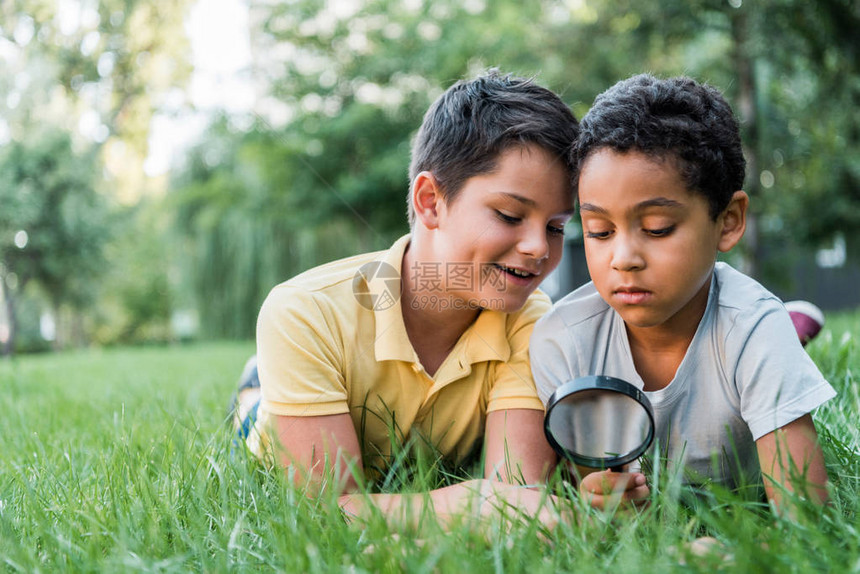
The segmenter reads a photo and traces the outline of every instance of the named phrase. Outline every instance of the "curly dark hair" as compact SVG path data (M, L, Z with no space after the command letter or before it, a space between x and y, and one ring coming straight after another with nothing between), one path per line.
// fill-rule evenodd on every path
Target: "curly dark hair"
M471 80L461 80L450 87L433 103L424 116L423 122L412 143L412 156L409 172L410 183L422 171L430 171L439 183L447 202L453 201L468 178L495 171L499 155L510 148L536 145L555 155L571 175L570 151L578 132L578 122L568 106L553 92L536 84L532 80L501 73L494 68ZM410 202L407 198L410 228L416 219Z
M640 74L617 83L596 98L592 107L582 120L579 137L572 150L571 162L578 174L592 153L604 148L622 152L633 150L661 160L668 159L674 161L688 189L702 194L709 201L709 213L714 220L729 203L734 192L742 189L745 176L745 165L738 123L729 105L718 90L687 77L660 79L647 74Z

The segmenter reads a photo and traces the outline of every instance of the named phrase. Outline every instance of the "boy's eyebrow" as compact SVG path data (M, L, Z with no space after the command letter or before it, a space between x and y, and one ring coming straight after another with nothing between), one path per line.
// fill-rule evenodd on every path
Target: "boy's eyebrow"
M538 204L534 200L514 193L506 192L499 192L499 194L507 198L509 198L524 204L530 207L534 207Z
M662 207L679 208L684 207L682 203L672 199L662 197L658 197L641 202L634 207L634 210L639 211L651 207Z
M583 203L579 205L580 212L585 211L592 212L600 214L607 214L608 210L593 204L589 203Z
M538 203L530 198L519 195L514 193L508 192L498 192L501 196L512 199L521 203L529 207L536 207ZM564 214L573 214L576 210L573 208L561 212Z
M672 199L661 197L641 201L633 207L632 211L641 211L651 207L658 207L681 208L685 205ZM588 203L584 203L580 205L580 211L586 211L601 214L607 214L608 210L596 205Z

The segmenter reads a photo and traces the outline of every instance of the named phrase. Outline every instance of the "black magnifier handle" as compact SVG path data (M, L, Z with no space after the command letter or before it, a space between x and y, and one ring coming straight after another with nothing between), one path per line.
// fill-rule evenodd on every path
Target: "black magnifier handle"
M616 466L612 466L608 468L612 472L620 473L624 472L624 467L623 465L620 465Z

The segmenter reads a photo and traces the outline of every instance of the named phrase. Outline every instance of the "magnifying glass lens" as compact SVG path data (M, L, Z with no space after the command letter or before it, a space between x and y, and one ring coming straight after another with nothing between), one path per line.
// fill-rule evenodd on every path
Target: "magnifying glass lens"
M623 394L598 390L586 390L569 396L557 404L550 422L550 430L564 449L592 458L612 458L622 456L639 449L647 439L651 428L651 422L647 412L636 400Z
M622 380L604 376L590 376L577 379L557 389L548 402L545 423L545 432L550 443L560 455L580 465L596 468L620 467L636 459L647 450L653 440L654 432L653 412L647 397L637 388Z

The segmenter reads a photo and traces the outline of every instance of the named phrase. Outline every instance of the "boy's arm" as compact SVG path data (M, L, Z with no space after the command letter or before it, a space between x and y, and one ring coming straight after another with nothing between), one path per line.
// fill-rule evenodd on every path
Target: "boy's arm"
M819 504L824 504L828 498L827 487L827 476L821 448L818 442L816 430L811 415L807 414L756 440L756 444L767 496L778 508L782 507L784 492L788 491L796 493Z
M362 472L362 461L361 452L353 422L349 414L337 414L333 415L300 417L296 416L274 416L274 426L278 441L275 446L279 461L296 484L301 487L308 496L315 496L327 486L339 492L349 492L357 489L356 473Z
M543 411L528 409L508 409L490 412L487 417L485 436L485 454L484 477L509 484L534 485L544 481L556 464L555 454L545 438L543 430Z
M573 517L571 509L563 505L559 508L556 497L549 495L545 489L535 489L502 483L486 479L475 479L422 493L388 494L362 494L354 493L342 495L339 500L341 507L349 516L367 520L377 510L383 515L392 529L406 528L419 529L423 519L430 518L444 527L472 521L480 523L492 518L494 524L502 516L511 521L538 519L543 526L552 528L563 521L571 521Z
M555 466L557 457L545 438L543 431L543 411L522 409L490 412L487 419L485 464L485 478L510 484L534 485L544 481ZM650 491L643 473L599 471L578 466L579 476L583 477L578 486L581 494L596 509L611 509L619 504L638 506L646 504L650 499Z
M417 527L428 509L444 524L467 518L485 518L507 511L512 518L521 515L539 518L544 525L553 526L559 521L560 517L546 493L488 480L472 480L425 493L403 494L358 494L355 472L361 472L361 453L352 420L348 414L323 416L299 417L275 416L275 424L280 446L280 461L286 471L308 496L316 496L322 489L333 488L340 494L339 504L349 516L369 518L377 508L393 526Z
M779 509L783 504L786 490L823 504L827 499L827 476L817 435L810 413L836 394L800 343L790 317L780 302L772 297L757 300L755 305L733 319L732 326L725 334L726 357L731 359L727 370L739 391L741 414L755 440L765 490L769 500Z

